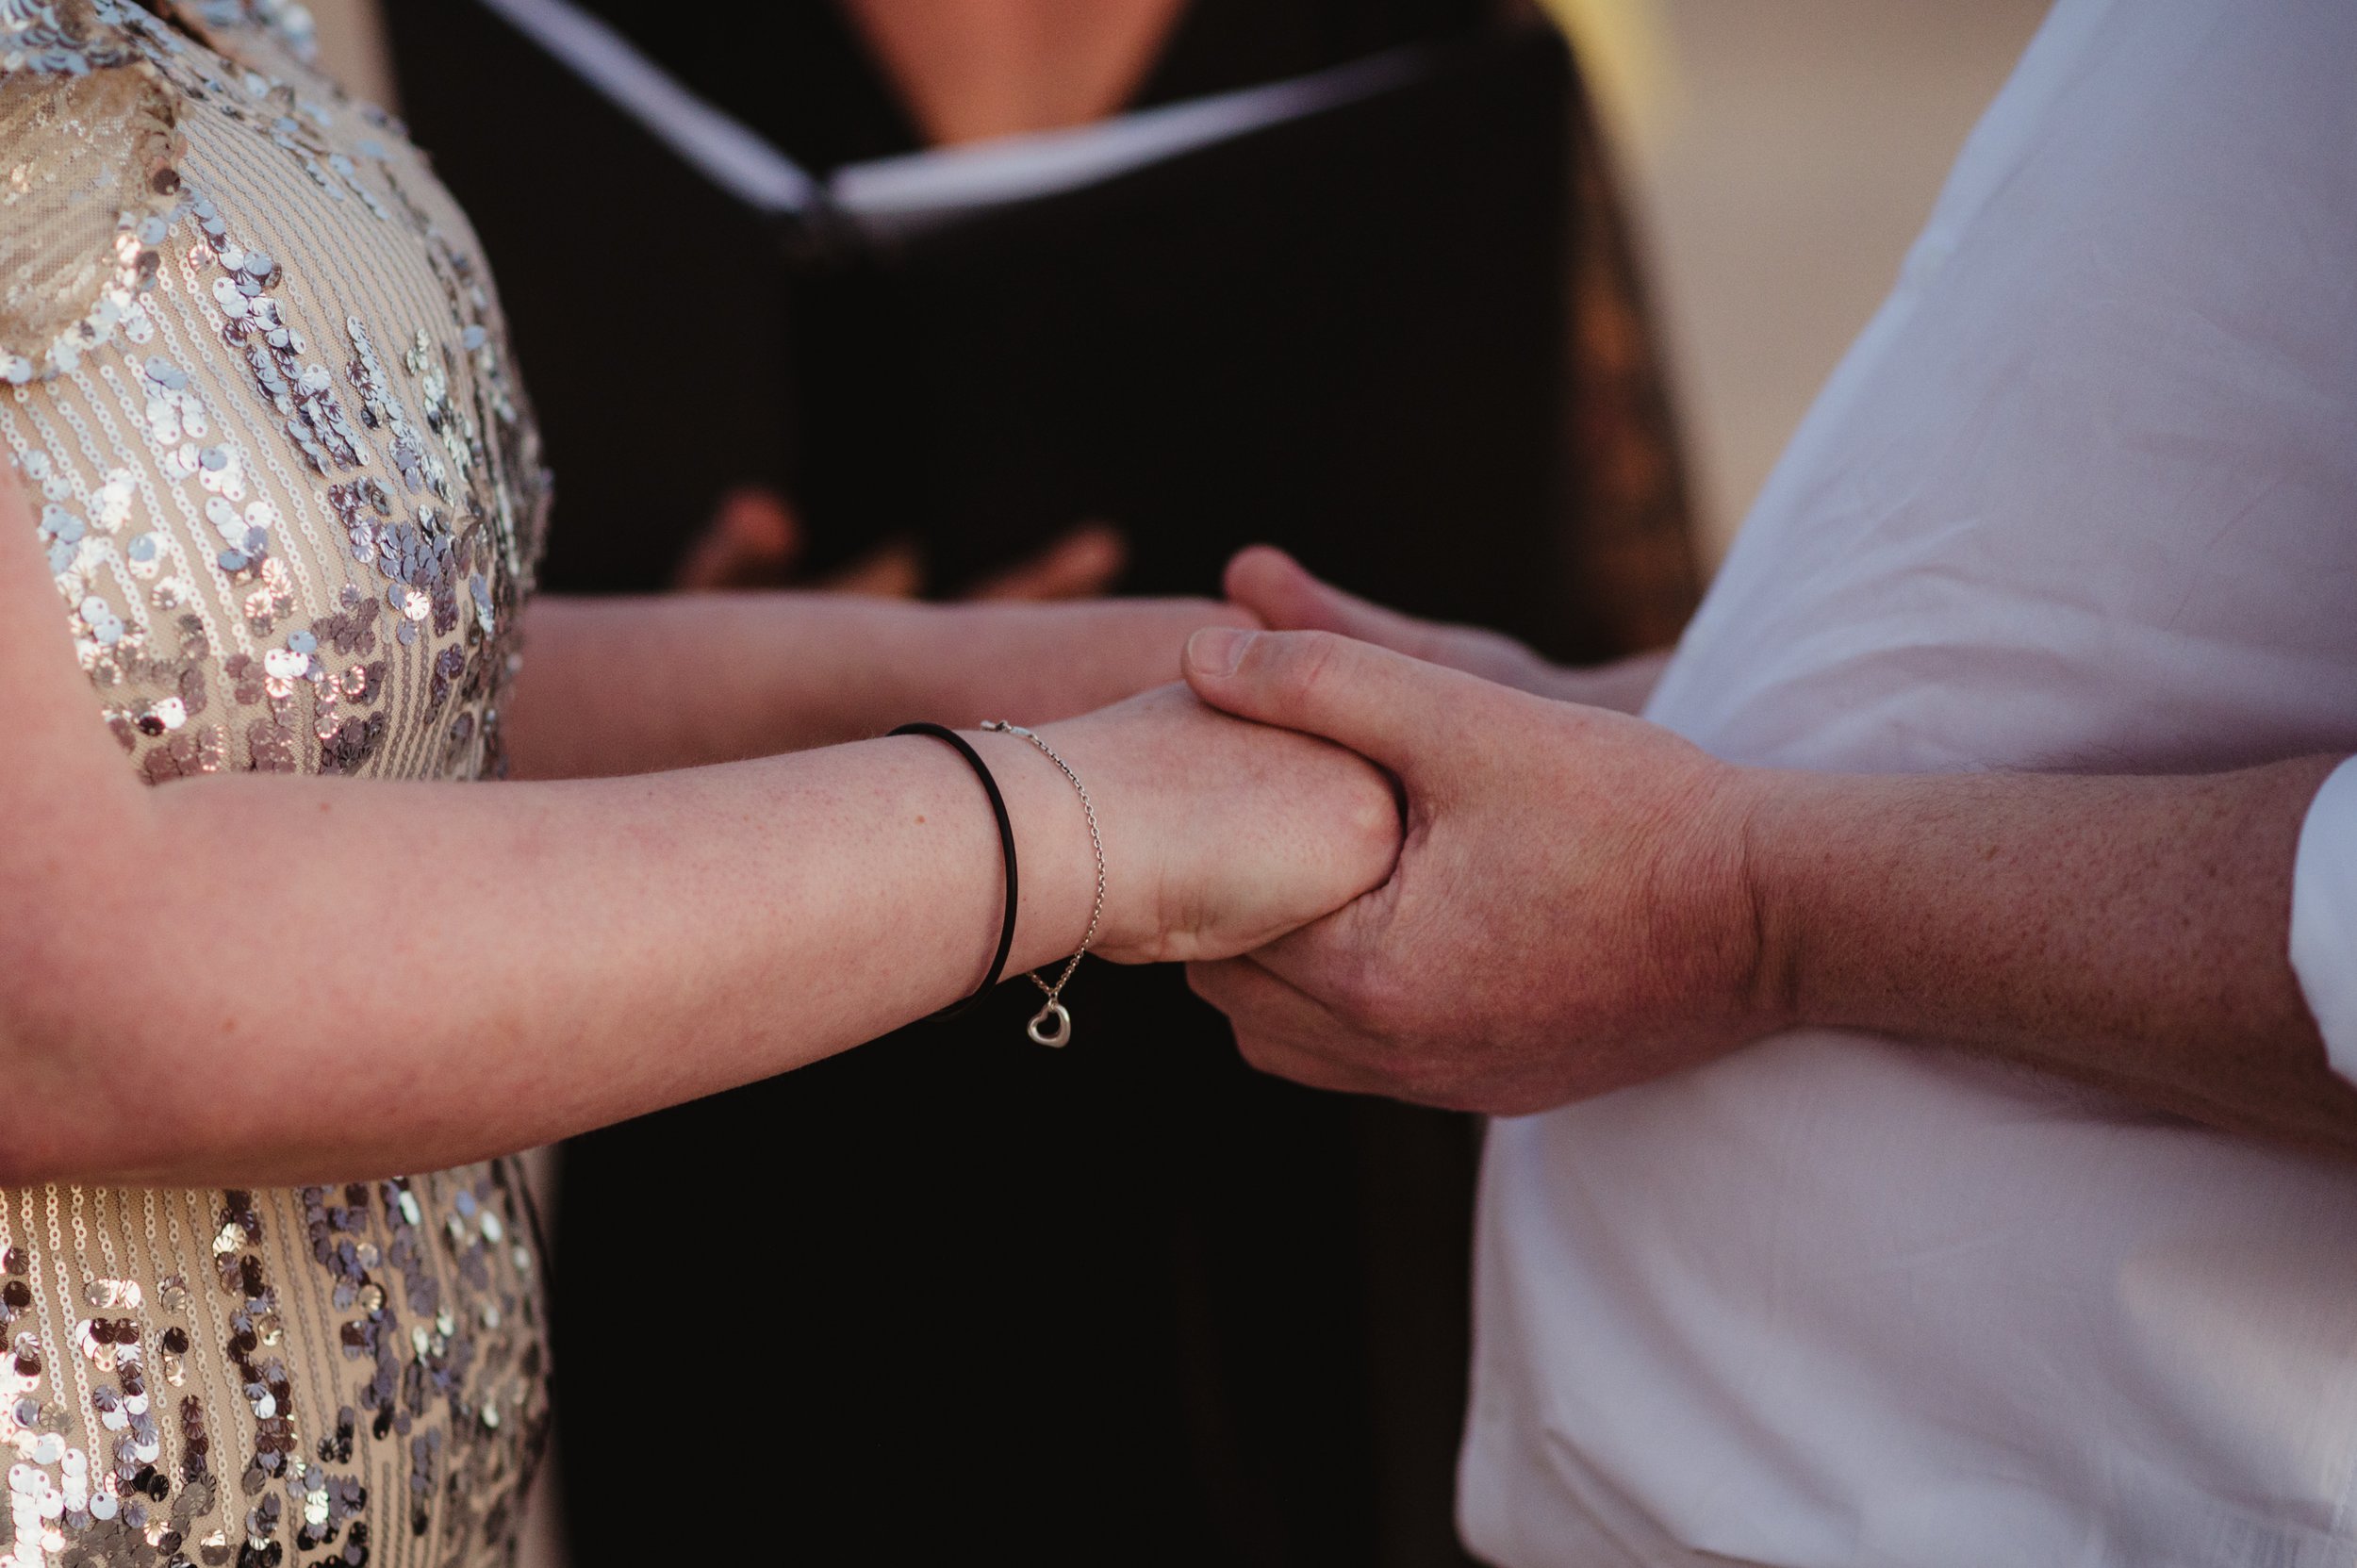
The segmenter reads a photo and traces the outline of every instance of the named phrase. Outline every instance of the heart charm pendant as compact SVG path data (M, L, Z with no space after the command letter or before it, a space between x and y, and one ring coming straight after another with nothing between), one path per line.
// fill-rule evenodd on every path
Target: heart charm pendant
M1059 1049L1067 1044L1071 1032L1071 1019L1068 1011L1059 1002L1051 999L1029 1023L1027 1032L1035 1045Z

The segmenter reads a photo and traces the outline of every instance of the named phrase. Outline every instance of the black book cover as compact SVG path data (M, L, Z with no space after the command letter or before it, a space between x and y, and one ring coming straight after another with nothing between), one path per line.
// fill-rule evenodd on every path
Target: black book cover
M1059 188L898 209L876 193L933 161L850 160L804 201L749 201L493 12L540 0L391 0L406 113L486 241L559 479L551 587L657 588L726 487L756 480L793 490L835 560L904 531L955 581L1090 516L1131 531L1135 589L1205 592L1233 545L1273 536L1364 592L1554 639L1562 595L1553 487L1560 457L1567 60L1552 35L1443 27L1430 45L1348 72L1350 87ZM1092 1046L1043 1053L1021 1037L1032 993L1018 983L963 1021L912 1029L797 1072L591 1134L568 1147L552 1311L574 1557L586 1566L645 1555L612 1501L644 1487L647 1432L703 1424L710 1390L664 1382L686 1302L731 1304L694 1321L731 1369L721 1399L749 1425L718 1484L749 1477L769 1512L697 1514L673 1553L820 1563L944 1563L995 1551L1031 1564L1461 1564L1448 1520L1467 1349L1465 1290L1475 1131L1464 1117L1307 1091L1248 1071L1178 972L1085 965L1074 985ZM1286 37L1287 17L1417 8L1245 0L1218 9L1242 41ZM842 39L775 61L779 74L852 97ZM816 26L831 6L781 0L763 26ZM723 45L653 32L682 58Z
M671 563L732 485L776 484L803 510L817 567L849 559L889 536L917 540L937 586L948 589L1026 554L1077 522L1102 519L1129 536L1136 591L1209 591L1227 554L1256 538L1283 543L1357 589L1422 612L1493 623L1545 646L1561 641L1560 502L1567 56L1551 31L1510 27L1393 55L1375 85L1044 194L993 195L915 223L862 209L874 164L841 169L799 212L760 210L478 0L404 0L398 32L434 39L432 64L404 85L440 171L473 216L500 278L560 487L549 583L577 589L644 586L651 555Z

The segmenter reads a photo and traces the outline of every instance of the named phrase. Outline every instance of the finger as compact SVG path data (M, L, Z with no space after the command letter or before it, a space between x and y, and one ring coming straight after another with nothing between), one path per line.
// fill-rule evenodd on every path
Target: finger
M1359 923L1354 918L1359 906L1354 904L1254 949L1248 957L1256 968L1297 996L1326 1019L1327 1033L1359 1035L1375 1015L1362 1008L1350 987L1336 977L1365 970L1355 950L1344 963L1344 949L1353 946L1347 933ZM1379 897L1381 889L1363 898Z
M1364 1095L1380 1095L1382 1088L1346 1066L1277 1040L1254 1035L1240 1027L1234 1032L1239 1054L1254 1070L1320 1091Z
M1351 594L1319 579L1283 551L1270 546L1252 546L1236 554L1228 567L1223 586L1231 602L1251 611L1272 629L1328 631L1421 657L1429 657L1434 635L1425 623Z
M1190 687L1205 703L1238 717L1331 739L1407 779L1421 771L1419 761L1462 730L1462 706L1491 687L1484 682L1386 649L1325 632L1257 632L1208 627L1189 638L1183 670Z
M1228 1017L1244 1058L1256 1068L1318 1088L1358 1093L1381 1093L1379 1077L1353 1060L1354 1054L1380 1049L1379 1043L1348 1027L1310 996L1270 973L1248 956L1187 966L1188 983L1195 993Z
M744 487L726 494L706 529L692 545L674 574L674 586L691 592L778 584L786 580L803 551L804 537L798 517L783 496L765 487Z
M975 600L1053 601L1095 597L1110 589L1128 565L1128 548L1123 534L1107 523L1094 522L1081 525L1054 542L1037 556L983 580L963 597Z
M923 588L923 564L920 553L913 543L903 540L891 542L849 566L820 586L822 591L847 595L899 599L918 598Z

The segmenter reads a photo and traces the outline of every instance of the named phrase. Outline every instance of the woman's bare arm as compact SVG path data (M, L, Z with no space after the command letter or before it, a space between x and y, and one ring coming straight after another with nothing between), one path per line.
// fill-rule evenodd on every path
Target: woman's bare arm
M58 1178L237 1184L345 1178L440 1165L529 1145L802 1064L928 1013L979 982L997 931L1002 885L995 832L978 783L949 749L924 739L885 740L768 760L606 781L469 785L232 776L143 787L97 718L14 484L0 484L0 1186ZM1243 948L1380 880L1396 833L1388 788L1364 764L1320 743L1233 723L1169 691L1051 731L1096 796L1112 866L1106 949L1135 958ZM982 735L1014 813L1025 875L1014 965L1037 965L1070 950L1086 923L1094 871L1077 801L1064 780L1019 741Z
M1087 712L1177 678L1186 636L1203 625L1249 623L1245 614L1211 601L1176 599L942 605L821 593L752 592L604 599L541 598L524 612L525 663L504 718L511 758L519 778L606 776L729 761L872 736L915 718L962 725L1001 716L1034 724Z

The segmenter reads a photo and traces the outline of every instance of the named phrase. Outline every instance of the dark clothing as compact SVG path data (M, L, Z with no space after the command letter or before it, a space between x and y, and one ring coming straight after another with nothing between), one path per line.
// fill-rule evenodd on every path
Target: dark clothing
M919 1026L802 1071L578 1139L569 1147L554 1260L559 1419L572 1545L580 1568L643 1559L650 1545L610 1500L661 1487L668 1555L750 1562L1116 1565L1462 1565L1449 1516L1465 1382L1470 1221L1478 1130L1470 1118L1306 1091L1244 1068L1221 1019L1188 995L1179 973L1087 965L1071 988L1077 1044L1047 1053L1023 1038L1034 994L1018 982L956 1026ZM413 128L474 216L501 276L560 484L548 587L658 590L671 556L636 529L685 534L701 517L597 437L599 401L662 387L665 321L618 321L615 279L698 239L631 232L626 194L600 190L594 148L566 168L485 122L491 94L453 39L483 20L472 0L399 0L387 8ZM685 7L645 0L582 0L668 69L816 171L915 148L916 132L838 13L816 0ZM1313 71L1406 41L1458 38L1488 24L1484 0L1197 0L1137 97L1157 104ZM728 408L694 397L661 440L762 453L793 408L751 388ZM1552 558L1540 552L1482 564L1498 582L1559 586L1559 625L1591 627L1594 653L1619 652ZM1465 542L1463 519L1441 516L1416 536L1365 538L1363 552L1416 579L1415 562ZM565 497L595 488L608 522L569 536ZM604 372L533 377L536 365L586 366L585 341L610 355ZM604 243L548 247L549 224L594 224ZM1559 129L1540 126L1532 153L1560 170ZM1132 589L1206 592L1210 580L1153 580ZM1673 494L1673 465L1654 463L1654 492ZM1538 325L1552 343L1574 338L1558 319ZM681 1345L680 1308L701 1309Z

